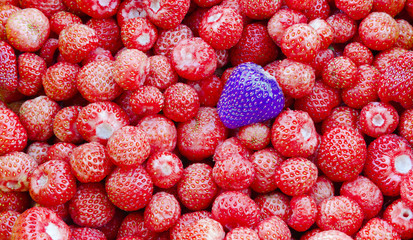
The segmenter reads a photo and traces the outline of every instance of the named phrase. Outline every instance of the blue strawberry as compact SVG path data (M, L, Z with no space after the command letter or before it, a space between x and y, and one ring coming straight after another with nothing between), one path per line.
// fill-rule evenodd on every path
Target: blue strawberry
M225 126L232 129L254 123L261 122L274 118L282 111L285 101L283 93L274 77L271 76L259 65L250 62L238 65L233 71L227 81L217 106L219 115Z

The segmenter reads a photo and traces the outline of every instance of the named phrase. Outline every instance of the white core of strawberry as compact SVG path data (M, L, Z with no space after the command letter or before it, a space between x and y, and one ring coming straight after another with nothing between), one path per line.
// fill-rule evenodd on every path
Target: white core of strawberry
M62 240L63 238L63 237L60 231L58 226L52 223L49 223L45 228L46 234L48 234L51 238L53 240Z
M312 132L310 127L308 125L304 125L301 129L300 132L302 136L305 139L303 140L308 140L311 136Z
M409 171L412 167L412 159L407 155L401 155L395 158L394 166L397 172L405 174L409 172Z
M111 1L112 0L100 0L98 1L99 3L102 7L106 7L109 6L109 5Z
M155 13L157 13L161 7L160 5L160 1L162 0L152 0L150 5L150 9Z
M372 124L375 126L379 127L383 125L385 121L381 115L380 114L376 114L372 119Z
M406 221L410 221L413 217L413 212L409 209L405 208L400 212L400 216L399 216L400 218L405 220Z
M211 16L207 18L207 22L210 23L216 22L217 20L221 18L222 14L223 13L216 13L218 14L211 15Z
M142 33L137 39L137 40L139 43L139 44L143 45L147 45L150 41L150 35L147 33Z
M146 11L142 10L143 11L139 11L135 9L131 9L128 13L127 15L128 19L139 17L146 17L147 15Z
M114 131L113 127L109 124L105 122L101 124L96 127L96 133L97 137L101 138L102 139L107 139L112 135Z
M16 190L21 188L22 186L20 182L16 181L7 181L6 186L8 189L12 190Z
M48 183L48 179L47 175L42 174L40 178L37 180L37 184L40 186L42 186L46 185L47 181Z
M193 46L189 46L181 49L180 53L181 57L182 60L180 64L179 64L181 68L184 68L184 66L188 66L199 67L199 65L195 59L195 51L197 51Z

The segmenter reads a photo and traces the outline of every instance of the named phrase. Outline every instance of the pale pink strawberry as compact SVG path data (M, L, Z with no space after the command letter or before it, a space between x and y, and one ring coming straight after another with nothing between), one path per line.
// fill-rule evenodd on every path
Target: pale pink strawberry
M280 47L282 51L289 59L302 62L311 62L315 57L320 48L320 38L315 29L309 25L305 23L299 23L291 26L286 29L282 37Z
M328 48L326 49L321 49L318 51L316 56L310 64L313 68L315 70L315 74L317 79L321 77L322 71L327 63L332 59L335 57L334 51Z
M114 18L108 18L98 19L92 18L85 24L89 27L95 30L98 40L98 47L111 51L114 55L122 46L121 37L121 29L117 24Z
M252 4L250 1L246 0L241 0L237 2L239 2L239 6L242 13L243 13L248 17L252 19L260 20L267 19L271 18L280 8L282 4L282 1L276 0L260 0Z
M335 230L321 230L321 231L316 233L312 236L307 239L308 240L349 240L354 239L341 231Z
M8 211L2 211L0 214L0 239L11 239L12 228L20 213L10 210Z
M189 10L190 0L161 0L157 1L149 0L143 0L144 9L147 14L147 18L158 27L165 29L169 29L174 28L180 24Z
M50 145L45 142L34 142L29 145L28 146L25 152L35 160L38 165L39 165L47 161L47 152L51 145Z
M22 151L26 147L27 143L27 132L21 123L19 118L17 114L16 114L11 110L7 108L0 108L0 140L2 143L0 146L0 156L11 152L18 151Z
M102 48L101 47L97 47L96 49L92 51L82 60L81 65L85 66L86 65L89 63L96 61L115 61L115 59L112 55L110 51Z
M81 109L76 120L76 126L78 131L84 140L91 142L91 141L96 141L105 144L111 135L117 130L124 126L129 125L129 120L127 114L116 104L112 102L97 102L89 104Z
M44 141L48 139L53 136L53 120L55 116L60 109L59 104L46 96L40 96L33 99L28 100L23 103L19 111L20 121L27 131L29 140L37 141Z
M50 17L50 30L56 34L59 35L62 30L72 24L81 24L82 22L81 18L78 16L72 13L65 11L59 11L55 13Z
M358 129L358 125L357 120L360 114L361 113L357 110L346 106L341 106L334 108L329 116L322 122L321 129L321 133L323 134L330 130L331 129L340 125L343 125L351 127L355 129Z
M170 60L168 57L161 55L156 55L149 57L150 67L149 73L147 76L144 84L147 85L156 87L162 91L174 84L178 82L178 75L173 68Z
M11 211L15 211L20 213L31 207L31 198L28 192L28 191L21 192L19 191L4 191L0 190L0 212Z
M180 40L186 39L194 37L194 33L192 31L187 25L180 24L174 28L165 30L161 30L160 29L158 38L155 44L153 49L156 55L163 55L169 58L171 57L172 50L173 50Z
M359 20L364 18L370 13L373 8L373 0L336 0L335 2L337 7L345 13L350 17L355 20Z
M356 83L357 65L349 58L344 56L340 56L334 58L328 62L322 72L322 81L327 85L331 87L340 89L353 87Z
M397 19L396 21L398 24L399 30L400 30L398 39L397 40L394 46L395 47L400 47L406 49L411 49L413 46L413 40L412 42L413 36L413 26L407 21L403 19Z
M103 225L109 222L113 217L115 213L115 206L111 202L106 194L104 185L101 183L87 183L79 185L75 194L69 202L69 213L74 223L80 226L87 227L98 227Z
M53 132L56 137L61 141L72 143L80 143L83 139L77 129L76 121L79 114L82 108L81 106L69 106L59 110L55 116L53 123Z
M42 82L44 90L47 96L56 101L60 101L67 100L71 98L78 92L77 84L77 78L80 68L77 64L73 64L65 62L59 62L49 67L46 71L42 77Z
M368 147L368 152L366 162L364 168L364 175L376 184L382 192L384 196L398 196L400 193L400 185L402 177L410 171L413 165L413 151L409 143L403 138L394 134L384 135L372 141Z
M170 237L171 239L175 239L178 234L184 229L190 226L198 221L198 220L206 218L211 218L212 216L211 212L205 211L195 211L187 213L181 215L174 226L170 229Z
M151 148L151 153L154 153L158 151L171 151L175 148L177 139L177 133L176 128L173 122L167 118L162 115L157 114L155 115L149 115L145 117L140 120L137 126L143 130L146 134L150 144Z
M198 95L200 103L201 106L210 107L215 107L217 104L221 95L224 85L220 79L219 77L214 74L198 81L191 81L186 83L193 88L194 88Z
M290 199L288 196L278 191L274 191L272 192L258 195L254 200L258 206L260 210L260 220L266 219L272 216L276 216L280 218L286 222L291 212L289 203Z
M407 3L410 1L400 0L377 0L373 1L373 11L376 12L384 12L392 16L393 17L400 13L403 9L405 5L406 1Z
M163 232L171 228L177 221L181 214L181 209L178 200L171 194L164 192L156 192L152 197L150 201L146 207L144 211L144 222L147 227L152 231L159 232Z
M401 240L401 238L392 225L388 222L382 219L378 218L374 218L370 220L358 231L358 232L355 238L355 240L376 239L388 239Z
M136 49L127 49L117 53L116 59L114 65L113 76L114 74L114 79L119 86L126 90L135 90L139 87L143 85L148 74L150 69L150 63L148 58L145 53Z
M208 240L206 239L215 240L223 240L225 236L225 232L223 226L217 221L211 218L204 218L199 220L187 227L178 232L175 236L175 240L188 240L193 239Z
M20 10L13 14L9 17L5 26L8 42L16 49L23 52L34 52L39 50L49 36L50 30L50 26L48 18L39 10L34 8L29 8Z
M303 232L307 230L315 223L317 215L317 205L315 201L312 197L306 195L297 196L292 198L290 202L291 215L289 217L287 221L288 226L299 232Z
M373 66L376 67L379 72L382 73L392 64L392 61L407 52L407 50L403 48L397 47L392 47L392 48L382 51L379 52L375 57L373 61Z
M104 233L97 229L96 228L80 227L81 228L76 228L71 230L71 239L82 240L105 240L107 239Z
M52 65L56 62L56 58L55 58L58 53L58 39L50 37L50 38L46 40L44 44L39 51L39 56L43 58L45 61L48 67Z
M46 73L47 68L45 60L39 56L33 53L24 53L19 55L18 60L18 72L19 76L18 91L23 94L27 96L33 96L37 95L42 88L42 75Z
M266 239L273 238L281 240L287 240L291 239L291 232L286 223L280 218L276 216L272 216L260 222L256 228L256 230L261 240L262 239Z
M249 159L252 163L256 174L254 179L250 186L255 192L260 193L267 193L276 190L277 186L274 180L275 174L277 168L283 160L279 153L272 148L269 147L255 152L252 155Z
M183 169L183 165L181 160L176 154L169 152L164 151L160 152L156 152L150 156L146 163L146 169L148 173L151 177L154 185L164 189L168 189L176 185L183 175L184 170Z
M199 99L197 92L193 88L186 84L182 83L177 83L172 85L165 90L164 94L165 100L165 104L163 108L163 112L165 116L172 120L176 122L185 122L189 120L195 116L198 112L199 106L200 106Z
M320 49L326 49L332 43L335 33L333 27L329 24L323 19L318 18L318 19L311 20L308 24L310 24L308 25L314 28L314 29L317 33L319 37L320 43Z
M82 61L88 54L88 53L97 48L99 40L97 36L96 31L86 25L82 24L73 24L62 30L59 36L58 47L60 53L65 60L71 63L78 63Z
M383 135L393 133L396 129L399 123L399 116L396 109L391 105L386 103L380 102L370 102L361 109L360 115L358 119L361 131L367 135L376 138Z
M146 17L147 15L146 11L144 9L143 1L141 0L124 0L126 1L122 1L118 9L116 17L118 25L122 27L125 22L130 19L138 17Z
M47 151L47 161L54 160L58 160L68 162L70 161L69 157L76 146L74 144L66 142L58 142L49 147Z
M6 92L13 92L17 90L19 80L18 79L18 73L16 56L13 47L9 45L10 44L5 41L0 41L0 49L2 53L1 57L0 68L1 69L0 74L0 90L2 90Z
M356 21L347 15L348 14L338 12L340 13L335 13L331 15L326 19L327 23L328 23L333 27L335 35L334 36L333 43L344 43L350 40L356 34L357 30L357 25Z
M97 142L92 142L80 145L75 148L70 156L70 164L73 173L78 180L83 183L94 182L98 182L102 180L111 172L112 168L112 164L109 158L106 148L101 144Z
M216 108L206 107L200 107L196 116L187 122L179 123L177 127L177 145L180 153L189 160L197 162L212 156L213 155L218 144L226 139L228 133L224 125L220 119Z
M150 151L150 145L145 133L142 129L134 126L124 126L113 133L113 134L108 140L106 147L107 152L111 160L115 165L123 167L135 167L141 164L149 157Z
M0 7L0 40L7 40L6 30L5 26L9 17L14 13L21 9L20 8L16 6L9 4L5 4L1 6Z
M260 239L257 233L257 232L250 228L244 227L233 228L230 232L228 232L225 238L225 240L238 240L245 239L254 240L258 240Z
M150 230L148 228L144 223L144 212L142 211L135 211L127 214L125 218L122 220L121 224L117 233L117 238L115 239L121 239L127 237L139 236L143 239L155 239L158 235L158 233ZM136 239L131 239L134 240Z
M298 23L306 23L307 19L303 13L287 8L283 8L276 12L271 18L268 22L268 32L271 37L275 43L280 47L281 43L282 37L286 29L291 26Z
M121 36L123 44L128 48L132 49L136 49L142 51L147 51L152 48L156 41L158 37L158 32L156 26L152 23L146 18L140 17L136 17L138 18L133 18L128 20L122 25L121 32Z
M76 0L76 2L82 12L93 18L101 19L110 17L116 14L118 8L120 4L120 0L110 0L106 1L92 0Z
M413 127L411 119L413 118L413 110L409 109L404 111L403 111L400 117L398 128L399 135L404 138L411 144L413 144Z
M241 143L249 149L254 150L261 150L268 146L270 142L271 138L271 131L270 127L263 123L255 123L253 124L248 125L238 128L240 129L236 132L236 136L240 141Z
M213 156L213 160L216 162L222 161L236 157L240 156L243 158L248 159L251 155L252 152L248 149L235 137L231 137L226 139L222 142L218 144L216 148Z
M22 152L11 152L0 157L0 179L2 179L0 183L0 191L27 191L29 188L29 180L31 175L35 169L38 165L34 159L27 154Z
M395 19L388 14L384 12L372 12L360 22L358 31L361 39L364 44L369 48L373 50L383 50L388 49L394 45L398 39L400 30L398 25ZM380 30L380 34L376 33Z
M393 228L401 237L401 239L409 239L413 238L413 212L401 199L397 199L388 206L384 211L383 216L383 220L390 224Z
M32 207L19 215L12 229L11 239L39 239L44 238L55 239L70 240L70 230L67 224L55 214L55 213L48 209L43 207Z

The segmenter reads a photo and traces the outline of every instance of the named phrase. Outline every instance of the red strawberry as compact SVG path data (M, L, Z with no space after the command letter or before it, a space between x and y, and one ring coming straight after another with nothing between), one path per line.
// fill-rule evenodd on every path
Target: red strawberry
M329 47L332 42L334 38L335 33L333 27L329 24L323 19L315 19L308 22L309 26L313 27L316 31L319 37L320 43L320 49L325 49Z
M374 218L370 220L358 231L358 232L355 238L355 240L371 239L386 239L401 240L400 236L392 226L390 223L382 219L378 218Z
M70 219L69 208L69 203L67 202L64 204L57 205L51 206L45 206L38 203L34 203L33 206L36 207L44 207L50 210L56 214L57 214L58 217L65 221L67 221Z
M7 38L10 44L16 49L23 52L34 52L39 50L49 36L50 30L49 20L42 12L37 9L33 8L27 8L18 11L10 16L7 21L6 26L6 30Z
M406 49L411 49L413 46L413 27L408 21L401 19L397 19L396 21L398 24L399 30L400 30L398 39L397 40L394 46L395 47L400 47Z
M357 25L356 21L348 16L347 14L343 13L336 13L331 15L325 20L333 27L335 35L334 36L333 43L344 43L348 41L356 34L357 30Z
M184 170L183 169L183 165L181 160L178 156L173 153L163 151L161 152L156 152L150 156L146 163L146 169L149 175L150 175L155 186L165 189L171 188L176 185L178 181L182 178Z
M164 192L159 192L154 194L146 207L144 211L144 222L147 227L152 231L158 232L162 232L167 230L171 228L177 221L181 214L181 209L178 200L171 194Z
M155 239L158 235L158 233L150 230L148 228L144 223L144 212L142 211L136 211L134 212L130 212L122 221L117 234L117 239L120 239L125 237L140 236L144 239Z
M120 27L116 23L115 19L111 18L97 19L92 18L85 24L90 28L94 29L98 38L98 47L111 51L114 55L122 46L120 31L121 31Z
M373 4L373 11L376 12L384 12L392 16L393 17L395 16L403 10L403 6L404 7L406 2L410 2L409 1L401 0L375 0Z
M33 53L24 53L19 55L18 60L18 70L19 76L18 91L27 96L33 96L37 95L42 88L42 76L46 73L47 67L45 60L39 56Z
M345 88L353 87L356 83L356 79L357 67L355 63L349 58L344 56L340 56L334 58L328 62L322 72L322 79L325 84L331 87L340 89Z
M272 148L267 148L254 152L249 159L252 163L256 174L253 182L252 182L250 187L256 192L261 193L267 193L276 190L277 186L274 180L274 176L277 168L283 160L281 156Z
M317 165L322 172L332 181L347 181L353 179L360 174L363 169L367 154L366 143L361 134L356 130L352 128L344 126L338 126L331 129L323 134L319 150L318 149Z
M389 14L382 12L374 12L371 13L361 21L358 29L359 35L363 43L369 48L373 50L384 50L389 48L395 44L399 36L399 28L397 22ZM380 34L377 32L380 31Z
M160 30L158 38L155 44L153 49L155 53L155 54L162 55L166 56L166 57L170 58L173 48L177 45L180 40L186 39L194 37L194 35L190 28L185 25L181 24L176 27L171 29L164 30Z
M69 240L71 235L69 228L63 220L58 217L55 213L48 209L43 207L32 207L21 214L17 219L13 227L11 235L11 239L48 239L56 239Z
M185 122L196 116L198 112L200 104L199 99L197 92L193 88L186 84L182 83L176 83L165 90L164 94L165 100L165 104L163 108L163 112L165 116L172 120L176 122Z
M307 19L303 13L291 9L285 8L286 9L281 9L274 14L268 22L268 27L267 25L269 35L270 35L274 42L279 46L281 45L281 41L284 33L287 28L295 24L302 23L306 23Z
M403 202L411 209L412 209L413 205L413 189L412 185L413 181L413 175L412 177L413 172L411 171L410 171L405 175L403 176L401 181L400 188L400 195Z
M78 91L76 84L76 79L80 69L78 65L65 62L59 62L54 65L49 67L46 71L42 77L42 82L46 95L52 99L56 101L60 101L67 100L73 97Z
M137 125L137 124L140 119L140 117L133 112L132 107L130 103L130 99L133 92L129 90L125 90L115 101L115 103L119 105L125 112L127 115L129 119L130 125L134 125L133 126Z
M157 1L149 0L143 0L144 10L145 10L150 21L160 28L167 29L175 28L177 26L181 23L189 9L190 4L190 0L161 0Z
M303 12L308 19L310 21L311 21L318 18L323 19L327 19L328 16L330 16L330 12L331 12L329 3L332 1L324 0L316 0L312 6L311 8L305 9L304 8Z
M54 160L59 160L63 161L68 162L70 161L69 157L76 146L75 144L64 142L58 142L60 143L53 144L47 151L47 161Z
M69 202L69 212L72 219L74 223L80 226L89 227L98 227L103 225L109 222L113 217L115 213L115 206L111 202L106 194L104 185L100 183L87 183L79 186L75 194Z
M94 228L82 227L80 228L76 228L71 231L71 239L82 240L105 240L107 239L104 233L99 230Z
M175 240L188 240L192 239L205 240L223 240L225 236L225 233L222 225L217 221L211 218L204 218L199 220L177 233L176 236Z
M0 156L14 151L22 151L26 147L27 143L27 134L26 130L21 123L18 116L14 112L7 108L0 108L0 142L3 142L0 146Z
M210 206L216 195L218 191L218 187L213 180L212 172L212 168L206 164L200 163L194 163L185 168L183 175L177 186L178 196L181 203L187 208L191 210L200 210L205 209Z
M373 7L373 0L338 0L336 1L335 2L337 7L345 13L350 17L355 20L359 20L364 18L369 14Z
M268 146L270 142L271 138L271 128L263 123L255 123L253 124L247 125L239 128L239 129L236 134L236 136L244 146L245 146L249 149L254 150L261 150Z
M285 3L288 7L295 10L302 11L306 9L309 9L313 7L315 3L315 0L306 0L302 1L298 0L286 0Z
M17 65L16 56L13 49L8 43L4 41L0 41L0 52L1 50L2 54L0 57L0 70L1 68L0 75L0 89L4 89L6 91L12 91L16 90L18 86Z
M143 1L139 0L124 0L126 1L122 1L118 9L116 17L117 18L117 22L120 27L122 27L125 22L130 19L138 17L146 17L147 15L146 11L144 9Z
M349 240L353 239L348 235L342 232L343 231L333 230L326 230L325 231L317 232L307 240Z
M317 214L317 205L315 201L312 197L304 195L300 195L302 196L297 196L292 198L290 202L291 215L289 217L287 223L290 227L297 231L303 232L309 229L315 222Z
M398 125L399 121L399 116L395 108L391 105L386 103L378 102L371 102L363 107L360 113L359 119L358 119L361 131L366 134L372 137L376 138L385 134L389 134L395 131Z
M43 1L27 0L18 1L20 2L21 9L22 8L35 8L39 10L48 18L49 18L55 13L59 11L65 10L66 8L62 0L47 0Z
M20 213L24 211L30 207L31 205L32 200L29 195L28 191L21 192L15 191L4 191L0 190L0 212L9 211L15 211Z
M120 168L118 167L113 170L106 180L106 189L107 195L112 202L114 204L119 208L126 211L135 211L144 208L149 202L153 192L153 183L150 177L146 171L142 166L139 166L135 168Z
M112 169L112 164L110 160L106 149L103 145L98 142L93 142L80 145L75 148L70 156L70 165L72 169L73 173L78 180L83 183L92 182L98 182L102 180L109 174Z
M413 238L413 213L411 209L400 199L398 199L390 204L384 211L383 215L383 219L390 224L393 228L401 237L401 239L409 239Z
M20 214L19 212L8 210L10 211L2 211L0 214L0 239L11 239L12 228L15 222Z
M360 114L361 113L357 110L346 106L341 106L334 108L329 116L322 122L321 129L322 134L324 134L331 129L341 125L347 126L358 130L357 120Z
M81 24L82 22L81 18L78 16L72 13L64 11L60 11L55 13L50 17L50 27L51 31L59 35L62 30L72 24Z
M150 66L150 70L147 76L144 84L147 85L156 87L162 91L174 84L178 82L179 77L173 68L170 60L168 57L161 55L156 55L149 57Z
M52 65L56 62L56 55L60 52L56 51L58 50L58 39L50 37L50 38L46 40L46 41L42 47L39 52L39 56L43 58L45 61L48 67Z
M233 158L234 157L238 158L239 155L243 158L248 159L251 155L251 151L244 146L236 137L232 137L224 140L223 142L219 143L215 150L213 157L213 161L217 162L222 161Z
M196 8L196 9L185 17L183 21L183 25L185 25L190 31L191 29L191 34L193 34L193 36L199 36L199 28L202 21L203 17L207 12L210 9L208 8ZM239 9L238 0L237 3L238 8L234 9L233 7L225 5L224 2L220 5L222 6L226 6L232 8L232 9L237 11L237 12L242 14ZM244 15L243 15L244 17L246 16Z
M34 159L39 165L47 161L47 152L50 147L50 145L44 142L34 142L28 146L25 152Z
M400 193L400 186L401 178L409 172L413 165L413 151L409 143L403 138L393 134L388 135L384 135L374 140L368 147L368 153L366 162L364 168L364 175L367 177L377 185L385 196L398 196Z
M256 2L252 3L250 1L246 0L239 0L239 5L241 12L245 14L247 17L258 20L268 19L276 13L280 8L282 4L282 1L276 0L260 0Z
M411 109L407 109L409 110L406 110L401 114L399 123L398 128L399 135L404 138L411 144L413 144L413 127L411 119L413 119L413 110Z
M220 79L221 78L217 77L215 74L203 79L199 81L195 81L187 82L187 84L193 88L194 88L198 95L200 103L201 106L210 107L215 107L217 104L221 95L224 85Z
M344 49L343 56L347 57L357 65L355 66L360 66L366 64L372 64L373 59L373 55L371 51L371 50L361 43L357 42L354 42L347 44Z
M287 225L283 220L276 216L272 216L260 222L256 228L256 230L261 240L262 239L268 239L273 238L281 240L287 240L291 239L291 232Z
M76 122L78 116L83 107L79 106L70 106L62 109L56 114L53 123L53 131L55 136L61 141L72 143L79 143L83 141L83 139L77 129Z
M377 68L377 69L380 73L384 73L387 68L394 63L391 62L396 59L400 56L409 51L406 50L406 49L398 47L394 47L383 51L380 51L375 57L373 62L373 66Z
M102 226L95 229L97 229L104 233L104 234L108 240L115 239L116 239L116 237L120 228L122 222L126 215L124 212L117 208L114 216L109 222Z
M278 191L275 191L270 193L259 195L254 199L260 210L260 219L263 220L273 216L277 216L286 222L291 214L290 203L290 198L286 195Z
M186 213L180 216L176 223L170 230L170 238L172 239L176 239L177 234L179 234L184 228L188 227L194 223L201 219L207 218L211 218L211 213L207 211L196 211L192 212Z
M14 13L21 9L18 7L10 4L6 4L3 2L1 2L5 5L0 6L0 40L7 40L6 30L5 26L9 17Z
M238 240L245 239L254 240L258 240L260 239L256 231L252 230L251 228L243 227L233 228L230 232L228 232L225 238L225 240Z
M128 20L122 25L121 32L122 41L126 48L135 49L142 51L147 51L152 48L156 41L158 37L158 32L156 26L147 19L142 17L134 18Z
M109 0L105 1L93 0L76 0L76 2L82 12L93 18L101 19L110 17L116 14L118 8L120 4L120 0Z

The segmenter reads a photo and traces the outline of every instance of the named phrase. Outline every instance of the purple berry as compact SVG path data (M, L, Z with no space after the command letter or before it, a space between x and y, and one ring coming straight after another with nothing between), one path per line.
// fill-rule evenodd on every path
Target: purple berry
M274 118L282 111L285 101L283 93L274 77L270 75L259 65L252 63L244 63L239 65L234 69L226 83L217 106L219 115L225 126L232 129L254 123L261 122Z

